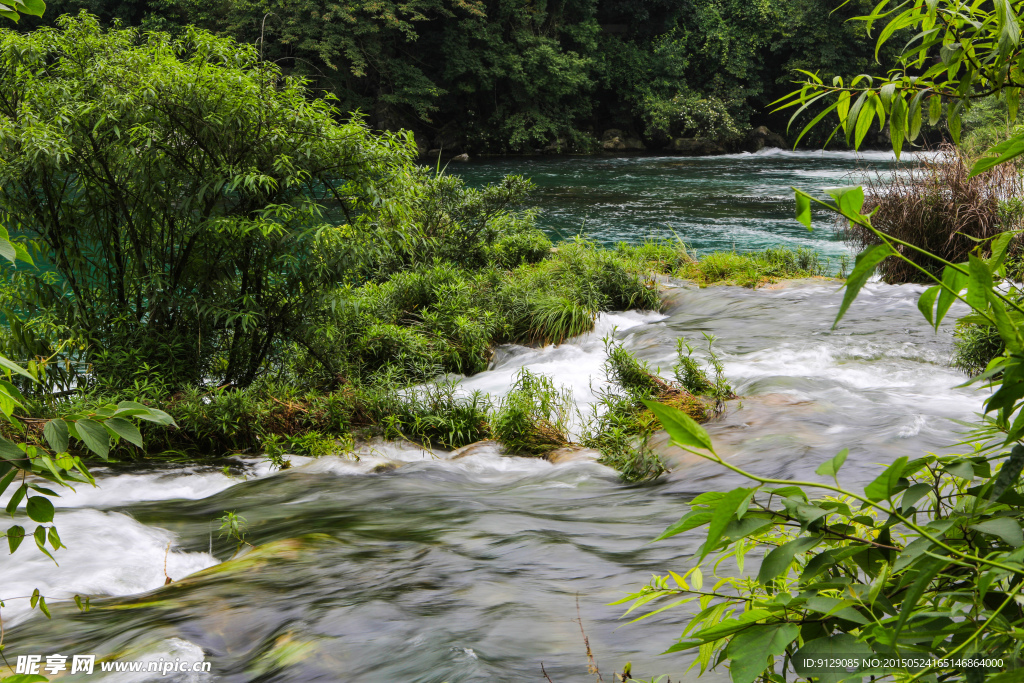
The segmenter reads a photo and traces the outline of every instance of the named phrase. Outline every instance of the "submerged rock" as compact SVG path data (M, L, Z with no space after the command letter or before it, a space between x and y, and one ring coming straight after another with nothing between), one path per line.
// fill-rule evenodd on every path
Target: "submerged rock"
M475 455L489 454L500 455L506 454L504 447L496 441L492 440L482 440L459 448L451 452L449 459L454 460Z
M741 149L748 152L754 153L766 147L783 148L783 149L788 147L786 140L780 135L771 131L765 126L759 126L749 132L741 145Z
M547 460L557 465L571 462L586 461L595 461L601 457L601 453L594 449L577 446L568 446L551 451L545 456Z

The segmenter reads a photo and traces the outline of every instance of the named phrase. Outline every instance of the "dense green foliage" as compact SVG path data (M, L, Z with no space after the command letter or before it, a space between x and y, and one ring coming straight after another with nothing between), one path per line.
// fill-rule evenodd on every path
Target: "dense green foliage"
M362 110L376 129L413 129L422 148L497 152L551 149L586 151L595 148L604 129L620 128L658 148L679 135L731 138L750 125L782 126L767 115L766 106L785 91L794 67L812 68L843 76L872 68L872 48L862 31L845 20L871 10L872 2L856 0L843 6L829 0L687 0L679 3L576 0L536 3L519 0L397 0L343 3L228 0L212 4L177 0L61 0L50 5L48 23L65 13L92 12L105 24L116 20L142 29L183 33L192 24L257 47L259 53L287 71L312 79L314 86L338 96L342 111Z

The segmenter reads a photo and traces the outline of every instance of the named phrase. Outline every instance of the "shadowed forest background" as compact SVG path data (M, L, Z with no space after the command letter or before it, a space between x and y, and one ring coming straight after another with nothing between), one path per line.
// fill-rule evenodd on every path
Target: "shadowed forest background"
M789 113L771 116L769 104L792 89L793 69L819 71L824 79L874 71L874 42L851 17L870 13L873 2L856 0L836 9L837 3L820 0L438 0L330 2L319 0L219 1L163 0L116 2L112 0L59 0L49 3L44 18L24 17L19 30L53 24L60 15L86 10L102 21L179 34L190 24L254 45L287 73L311 78L313 88L336 95L340 110L362 110L371 126L384 130L413 129L422 152L437 147L453 152L500 153L547 151L588 152L596 148L605 129L620 129L649 148L662 148L674 137L706 137L730 143L751 127L763 125L782 133ZM883 64L890 63L900 41L891 41L878 57ZM812 146L824 140L827 132L805 141Z

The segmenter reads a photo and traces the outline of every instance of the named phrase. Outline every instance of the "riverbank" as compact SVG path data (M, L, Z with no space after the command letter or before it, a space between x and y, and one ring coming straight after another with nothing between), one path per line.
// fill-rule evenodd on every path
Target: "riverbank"
M658 476L666 467L644 446L658 426L641 401L651 399L682 407L701 422L720 412L720 401L733 396L709 339L697 338L677 348L675 360L661 371L647 366L611 340L623 310L635 311L626 315L660 316L666 295L679 286L738 285L756 289L787 278L821 278L827 265L814 251L777 249L748 253L714 253L695 258L680 244L650 242L607 249L576 239L551 248L533 263L506 270L473 271L449 267L418 269L395 277L385 286L370 284L351 292L342 307L361 312L359 319L344 318L352 342L345 358L336 359L347 374L334 378L296 374L272 376L246 387L192 388L169 393L156 377L140 389L138 383L121 392L99 389L73 396L49 410L87 411L128 398L163 409L176 420L176 428L143 425L144 450L122 441L111 452L116 460L199 461L239 454L264 454L277 468L287 468L290 456L345 455L372 439L403 440L429 448L454 449L492 438L509 454L543 457L564 448L588 447L631 482ZM543 376L524 372L513 380L516 390L503 397L465 389L465 384L510 353L554 347L582 334L607 342L599 370L611 386L590 405L579 405L564 388ZM30 426L58 413L37 409Z
M583 681L587 669L575 605L605 678L631 660L634 676L685 675L691 656L656 657L673 642L679 615L623 626L622 607L607 606L656 572L683 569L702 539L697 535L649 543L680 516L696 494L743 484L710 463L680 463L652 486L622 486L615 471L592 462L562 463L479 451L453 460L450 451L376 442L352 456L295 457L291 468L279 472L264 459L239 456L212 466L138 462L129 470L97 468L97 488L82 486L56 500L63 538L69 547L58 554L59 568L39 553L0 557L9 595L27 595L37 586L50 599L53 622L9 601L8 653L67 653L126 659L177 657L208 661L221 680L238 683L269 675L288 683L346 675L357 680L470 681L538 679L541 661L554 681ZM778 476L803 476L843 448L851 449L843 480L859 486L878 475L877 465L908 453L937 452L959 439L953 419L970 419L982 401L949 366L951 318L937 335L916 312L917 286L867 285L837 331L830 328L841 298L834 284L806 278L781 289L676 284L664 290L662 312L602 314L594 331L558 345L503 347L488 370L462 380L465 392L480 390L500 401L523 366L571 389L576 403L589 406L603 387L604 337L608 334L651 367L670 368L679 336L694 343L712 333L726 374L738 396L721 416L706 425L719 453L738 465ZM246 518L246 540L262 550L228 563L238 544L217 530L225 510ZM81 615L67 599L76 593L93 596L91 612Z

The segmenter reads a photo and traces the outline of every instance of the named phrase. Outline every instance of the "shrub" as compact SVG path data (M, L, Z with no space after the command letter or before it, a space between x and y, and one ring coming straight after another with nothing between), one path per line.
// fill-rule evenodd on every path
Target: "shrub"
M992 326L980 325L968 322L958 322L954 331L954 354L951 362L952 366L972 376L978 375L984 371L990 361L1004 353L1005 347L997 329Z
M19 221L22 233L41 247L42 269L19 276L32 282L22 293L37 293L25 307L50 309L95 349L121 348L152 338L134 351L176 386L199 382L212 373L236 384L252 383L277 344L322 310L324 294L346 278L361 255L361 240L349 225L324 224L320 206L328 202L354 215L371 209L374 189L404 182L416 150L403 135L373 134L357 118L341 124L327 100L310 99L302 80L285 77L275 65L260 61L257 49L189 27L178 37L129 29L102 30L94 17L59 18L60 28L0 35L0 99L7 103L0 121L0 210ZM55 281L43 276L51 269L60 275Z
M504 269L512 269L525 264L530 264L539 262L549 254L552 247L550 240L539 230L531 230L505 234L498 238L491 247L488 254L488 261L497 266Z

